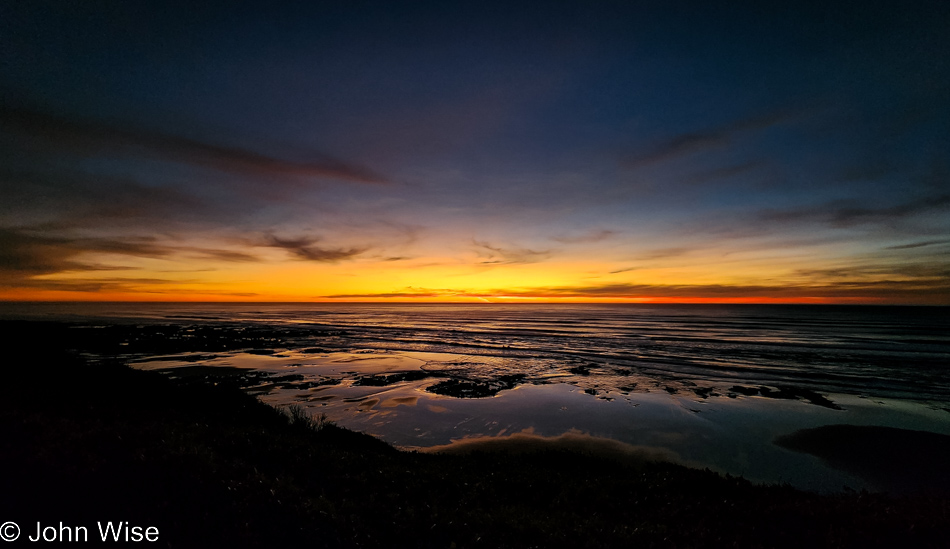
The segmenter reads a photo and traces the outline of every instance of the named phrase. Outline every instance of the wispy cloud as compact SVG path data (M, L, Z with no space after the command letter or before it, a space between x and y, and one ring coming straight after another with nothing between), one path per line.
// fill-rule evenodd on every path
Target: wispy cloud
M937 283L941 281L950 281L950 257L942 261L923 261L909 262L905 261L893 262L860 260L839 266L815 269L800 269L795 271L795 275L808 280L817 282L822 281L849 279L853 282L868 281L878 281L884 279L898 279L905 282L924 283Z
M318 262L331 263L354 258L366 252L369 248L365 247L336 248L319 246L317 243L322 239L314 237L282 238L272 235L268 235L265 240L265 245L278 248L285 249L298 259Z
M0 220L10 224L19 224L40 219L54 220L61 227L99 227L120 224L144 225L159 222L166 227L173 220L215 218L217 206L177 188L148 186L129 178L87 174L61 167L40 166L15 168L4 164L0 169Z
M207 259L216 261L233 262L252 262L259 261L259 257L250 253L234 250L205 248L185 246L186 247L177 247L176 251L186 254L199 259Z
M670 161L704 151L722 148L728 145L736 138L745 134L765 129L784 122L792 118L795 114L790 111L779 111L745 119L737 120L731 123L705 131L685 133L657 143L641 151L628 156L623 163L630 168L639 168Z
M917 248L933 246L950 243L950 240L943 239L945 240L934 240L912 243L901 245L889 246L884 249L893 250L915 249Z
M396 290L388 292L372 293L337 294L322 296L314 296L318 298L365 299L411 298L455 297L485 297L481 294L475 293L466 290L445 289L415 288L410 286L400 290Z
M865 224L886 223L901 220L929 212L950 209L950 194L942 194L934 196L916 199L892 206L880 207L863 206L859 201L834 201L807 207L788 209L766 209L757 215L759 221L788 223L789 222L815 222L829 225L836 228L844 228Z
M205 166L228 172L255 175L293 175L339 179L367 183L384 183L385 179L365 168L318 153L311 153L311 159L302 163L268 156L251 150L215 144L149 130L135 125L99 121L56 114L26 107L0 106L0 124L6 129L38 141L86 155L100 152L104 150L132 152L190 164Z
M174 296L211 296L221 298L248 298L261 295L255 292L241 292L217 290L212 286L198 280L154 278L148 277L114 277L107 278L34 279L19 281L15 284L0 282L0 287L46 291L59 291L89 293L112 292L131 293L139 295L156 294ZM206 286L199 290L194 289L182 288L181 284L194 284L202 282Z
M683 256L689 254L697 249L693 247L671 247L656 249L646 252L638 256L638 259L645 260L652 260Z
M147 237L119 239L97 238L71 238L32 234L22 231L0 228L0 269L9 273L21 273L22 277L76 270L87 270L87 266L76 259L79 255L88 252L108 253L139 257L161 257L169 254L173 250L157 243L154 238ZM100 266L89 266L88 270L99 270Z
M504 265L525 264L541 262L550 257L552 251L548 250L537 251L525 248L515 247L503 247L484 242L473 240L478 255L481 259L477 264L484 265Z
M34 236L11 230L0 229L0 272L5 272L5 278L16 279L21 279L32 276L57 272L75 268L77 264L73 259L79 252L70 248L68 240Z
M950 301L950 280L944 276L922 276L918 278L838 281L832 282L825 281L805 284L759 285L703 284L692 285L636 284L613 284L581 286L547 287L499 290L494 291L495 295L507 295L523 297L573 297L640 298L645 297L686 298L691 297L720 298L724 297L831 298L839 297L846 298L864 297L870 299L879 299L901 296L942 296L943 301ZM929 275L938 275L930 271Z
M81 278L59 279L38 279L18 280L15 284L5 283L0 283L0 287L6 286L11 287L50 291L62 291L92 293L107 291L138 292L150 293L157 285L185 283L194 281L183 281L157 278L137 277L127 278Z
M950 280L914 280L844 281L819 284L785 285L728 285L722 284L688 285L636 284L617 284L522 288L501 288L482 291L451 289L408 288L391 292L340 294L318 296L324 298L369 299L435 297L500 298L571 299L648 299L655 298L678 299L836 299L871 302L895 301L939 303L950 304Z
M58 236L4 228L0 228L0 274L9 286L23 286L32 287L41 286L51 281L35 279L41 276L69 272L125 270L123 266L92 263L81 258L90 253L108 254L119 256L154 258L169 258L181 256L230 262L243 261L255 261L255 257L242 251L189 246L174 246L161 242L154 237L96 238L82 238Z

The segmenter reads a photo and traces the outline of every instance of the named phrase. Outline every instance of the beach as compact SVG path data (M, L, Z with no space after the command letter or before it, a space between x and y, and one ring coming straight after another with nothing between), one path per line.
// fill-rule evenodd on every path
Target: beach
M208 361L208 354L280 360L293 337L260 328L192 341L170 337L168 325L116 324L93 329L64 322L3 322L6 347L26 350L7 372L3 403L3 464L13 472L3 514L33 533L36 524L95 525L98 520L123 520L142 527L156 526L170 545L285 546L297 542L330 547L411 545L436 547L621 546L880 546L907 544L938 546L948 533L950 509L942 458L949 436L907 429L851 426L785 433L775 450L803 456L874 485L874 490L801 491L787 484L755 482L699 467L665 445L635 444L574 428L554 435L538 429L465 437L407 452L371 436L348 430L319 413L321 401L288 400L281 408L264 403L302 391L315 396L332 389L414 391L467 405L486 406L508 394L518 396L518 388L502 388L493 396L463 398L413 387L424 380L432 386L453 377L414 379L404 361L391 370L358 370L353 361L317 368L329 379L335 366L349 378L333 384L287 368L278 375L252 368L192 367L163 368L160 361L131 361L128 355L199 356ZM430 403L384 402L405 397L389 395L366 407L366 397L346 404L362 411L344 417L372 418L372 412L425 407ZM833 414L843 411L797 399L722 395L724 404L756 399ZM847 439L890 449L869 466L864 454L831 443ZM620 405L579 389L566 394L597 406ZM392 353L347 354L391 365ZM890 459L912 464L913 473L901 475ZM530 389L564 391L563 385L526 385ZM666 390L633 397L676 397ZM266 341L281 350L256 355ZM314 356L342 357L322 348ZM285 383L289 392L263 389ZM658 403L656 410L670 410L670 403ZM651 407L646 400L632 410Z
M3 411L5 471L14 472L4 498L4 517L23 522L86 524L109 519L158 528L162 539L173 546L281 546L305 542L313 546L525 547L532 546L702 546L737 543L743 546L878 546L909 542L936 546L947 532L948 500L937 497L899 497L855 493L823 496L779 486L765 487L703 471L650 461L650 455L626 460L622 453L597 452L554 446L513 453L495 450L452 456L400 452L376 439L331 426L316 429L306 421L291 422L282 414L232 387L176 383L155 373L131 370L117 364L85 365L69 354L49 354L39 380L27 367L13 371L6 386Z
M54 321L58 341L83 351L91 361L121 360L137 369L157 371L185 384L223 384L239 388L280 409L298 407L309 416L324 416L342 427L372 435L400 449L428 452L510 439L556 441L564 437L622 445L632 451L664 456L667 461L767 484L785 484L823 493L859 490L913 493L946 485L933 477L896 474L908 468L894 455L889 478L800 447L774 444L800 431L835 425L880 427L950 436L950 338L944 309L919 307L619 306L543 306L211 304L34 304L20 306L21 319ZM939 462L945 455L936 449L917 453ZM9 303L7 317L18 312Z

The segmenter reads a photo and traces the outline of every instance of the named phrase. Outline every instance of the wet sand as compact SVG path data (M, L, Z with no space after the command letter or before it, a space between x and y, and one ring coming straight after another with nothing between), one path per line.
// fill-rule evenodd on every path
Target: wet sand
M876 494L817 495L783 486L756 486L744 480L652 460L658 456L584 434L563 435L552 440L521 431L505 441L511 448L472 449L466 456L401 452L374 438L300 416L293 420L228 382L198 383L199 376L170 378L157 373L128 369L121 360L84 357L57 345L56 327L5 326L3 331L5 348L32 349L5 370L6 381L0 389L0 462L8 475L0 508L4 519L29 524L119 519L160 527L162 542L177 547L266 547L304 545L312 547L506 547L557 546L585 547L704 547L714 545L778 547L875 547L904 545L940 547L950 533L950 500L935 496L896 497ZM579 402L606 403L578 390ZM411 407L411 402L392 398L394 408ZM489 399L456 399L476 404ZM421 391L438 399L452 398Z
M231 383L278 407L299 406L312 415L324 414L343 426L374 435L401 448L424 451L483 443L483 447L511 447L514 441L501 440L526 433L552 444L565 434L580 433L592 441L604 439L648 450L656 455L677 456L678 463L746 477L757 482L788 482L800 488L829 492L852 489L913 491L920 483L901 486L902 474L888 484L774 444L774 438L803 429L844 422L950 432L950 414L923 406L843 395L822 395L802 388L733 385L719 388L680 385L678 390L667 380L599 372L592 366L578 367L540 362L524 367L521 374L509 374L507 361L492 357L414 351L301 349L283 347L268 353L237 350L205 355L182 354L131 360L134 367L157 370L177 379L201 383Z
M579 432L570 432L552 437L546 437L527 432L520 432L508 436L500 437L481 437L463 440L446 445L427 447L420 451L427 453L454 455L477 455L488 453L514 455L529 455L550 452L568 452L598 457L630 466L644 465L652 463L681 463L681 458L669 450L636 446L611 439L591 435Z
M929 432L878 426L838 425L829 425L800 431L776 438L775 443L783 448L816 456L832 467L860 476L874 485L877 489L897 493L934 493L950 495L950 436Z
M812 391L803 387L754 385L737 380L723 383L655 376L599 362L383 349L364 349L340 345L337 332L292 326L205 324L90 324L32 323L62 345L83 353L93 361L118 360L142 369L159 371L183 384L211 384L239 388L276 407L298 406L312 416L324 415L341 426L376 436L400 448L414 450L485 442L494 446L502 439L526 433L552 442L571 432L647 449L658 455L677 456L677 462L766 483L789 483L799 488L829 493L848 490L912 491L923 484L907 474L894 474L890 483L772 443L777 438L799 430L844 423L921 430L950 435L950 411L916 403ZM891 467L896 472L906 469L898 456Z

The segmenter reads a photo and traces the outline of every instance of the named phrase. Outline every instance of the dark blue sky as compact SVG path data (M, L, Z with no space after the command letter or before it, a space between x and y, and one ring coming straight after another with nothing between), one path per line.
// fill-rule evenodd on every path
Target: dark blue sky
M858 301L948 302L950 265L950 6L943 2L732 3L728 8L701 3L298 3L276 7L250 3L96 2L5 2L0 9L0 268L6 297L89 298L101 297L294 299L353 296L610 298L768 298Z

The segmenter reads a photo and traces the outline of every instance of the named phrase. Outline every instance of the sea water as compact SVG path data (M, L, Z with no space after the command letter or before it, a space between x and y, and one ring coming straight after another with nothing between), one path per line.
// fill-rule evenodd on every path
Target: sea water
M834 468L814 456L788 451L772 443L776 437L801 429L833 424L876 425L950 434L950 310L940 307L564 304L6 304L0 305L0 317L67 321L79 329L88 326L120 326L119 334L159 328L181 343L168 350L130 348L125 358L136 367L160 370L177 377L208 378L208 371L241 375L242 386L274 406L294 406L408 449L445 449L487 439L601 441L618 441L634 451L765 482L787 482L808 489L875 488L874 482ZM188 347L189 337L212 330L223 339L262 330L269 336L207 354Z

